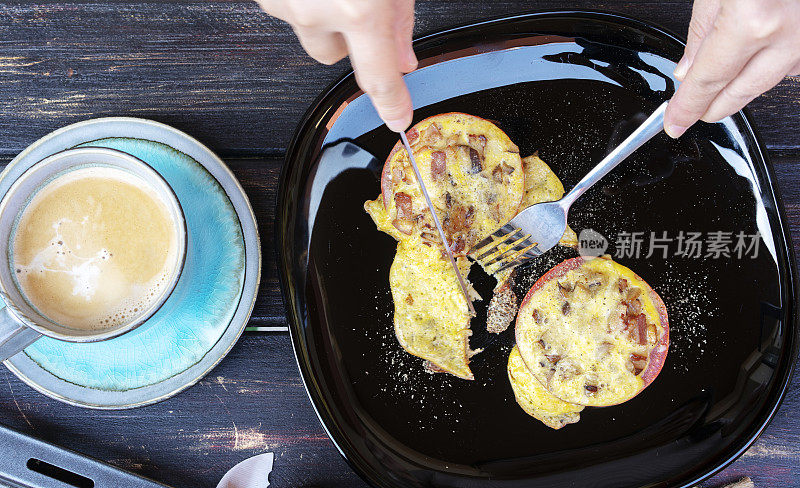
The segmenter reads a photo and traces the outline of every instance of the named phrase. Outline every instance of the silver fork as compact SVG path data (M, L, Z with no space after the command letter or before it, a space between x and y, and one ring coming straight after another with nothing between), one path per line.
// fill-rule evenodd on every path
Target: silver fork
M647 120L598 164L566 195L556 202L544 202L529 206L504 225L471 248L468 254L493 272L498 272L523 263L540 255L555 246L564 234L567 224L567 217L570 206L587 190L636 150L662 130L664 113L668 102L664 102L649 116Z

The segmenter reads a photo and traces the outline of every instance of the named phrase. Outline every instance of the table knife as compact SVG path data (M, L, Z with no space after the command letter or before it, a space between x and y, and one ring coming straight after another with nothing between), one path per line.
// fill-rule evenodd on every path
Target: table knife
M434 223L443 244L444 249L457 276L461 290L465 298L471 314L474 317L476 313L469 295L466 283L458 267L445 234L423 181L405 132L400 132L401 139L407 153L417 181L421 191L431 212Z

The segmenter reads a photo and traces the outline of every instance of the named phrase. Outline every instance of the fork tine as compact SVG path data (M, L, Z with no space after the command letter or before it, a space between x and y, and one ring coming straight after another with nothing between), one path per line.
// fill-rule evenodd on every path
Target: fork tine
M503 256L530 237L528 234L514 240L506 239L494 246L488 251L481 254L477 259L484 265L489 265L493 263Z
M498 250L494 253L483 260L484 265L490 266L499 262L509 259L513 259L536 244L530 241L530 234L526 234L513 242L508 244L508 248L504 250Z
M526 251L517 255L514 259L509 259L499 263L497 268L493 272L494 274L525 263L536 258L542 254L535 245L526 249Z
M542 253L538 250L536 242L516 254L514 257L508 257L507 259L499 260L495 262L498 266L492 273L497 273L512 267L520 265L541 255Z
M531 259L533 258L527 258L523 260L516 260L508 262L499 267L493 271L493 274L499 273L506 270L507 269L518 266Z
M520 230L509 224L505 224L479 242L472 246L468 253L469 254L474 254L492 244L491 248L493 248L507 237Z
M492 244L488 246L484 246L479 250L484 251L474 259L481 261L487 257L487 256L491 255L497 251L498 246L508 242L508 240L513 238L515 234L521 232L521 229L513 228L513 231L507 233L503 232L503 233L490 243ZM492 235L500 233L505 229L501 228L494 232Z

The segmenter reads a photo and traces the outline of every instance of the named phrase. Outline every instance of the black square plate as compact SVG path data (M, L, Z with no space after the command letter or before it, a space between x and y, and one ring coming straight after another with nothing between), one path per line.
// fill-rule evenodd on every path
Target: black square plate
M333 441L357 472L374 485L389 487L444 487L689 486L731 462L757 438L779 405L790 377L797 339L794 267L784 217L763 150L744 112L716 124L699 124L677 142L659 134L577 202L570 214L570 225L578 231L591 228L608 240L608 253L643 277L663 298L669 311L672 343L667 361L658 379L635 399L614 407L585 409L580 422L554 432L525 414L516 404L504 370L514 331L490 338L485 332L485 303L473 323L473 341L487 348L472 360L475 382L422 372L421 361L405 353L394 339L388 277L395 241L376 230L362 206L380 192L375 174L398 137L383 126L350 74L332 86L310 109L295 134L281 178L277 230L280 275L297 359L312 402ZM622 16L592 12L545 12L489 21L428 36L415 42L422 68L406 76L415 102L415 120L452 110L494 120L520 148L523 156L537 151L569 188L676 88L671 74L684 43L666 31ZM325 150L341 139L352 141L377 156L371 165L321 157ZM575 252L559 248L526 269L527 283ZM491 289L492 280L475 269L470 276L485 297ZM686 254L685 238L699 232L701 255ZM759 236L737 249L738 236ZM641 238L639 254L625 242ZM715 254L712 241L729 252Z

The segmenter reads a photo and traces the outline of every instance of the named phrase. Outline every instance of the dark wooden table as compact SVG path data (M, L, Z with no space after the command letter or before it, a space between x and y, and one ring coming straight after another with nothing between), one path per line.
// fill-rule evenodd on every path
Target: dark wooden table
M250 325L286 327L277 281L272 235L276 187L284 150L300 117L318 93L350 66L345 61L328 68L307 59L288 26L261 13L254 3L238 1L44 1L38 2L0 2L0 168L38 137L67 124L94 117L124 115L148 118L170 124L195 136L223 157L243 184L256 211L262 239L264 261L261 290ZM299 377L287 332L245 333L224 361L199 383L174 398L152 406L126 411L99 412L67 406L34 392L4 368L0 368L0 423L79 451L177 487L212 487L233 464L258 453L274 450L276 457L271 487L359 487L365 484L343 461L316 418ZM689 1L613 0L571 2L506 0L499 1L421 0L417 6L417 33L428 32L456 24L533 9L593 8L621 12L685 34L692 9ZM800 235L800 79L788 79L750 105L757 127L766 144L777 174L797 249ZM742 457L703 486L715 486L747 474L761 487L800 486L800 375L795 375L791 389L770 427Z

